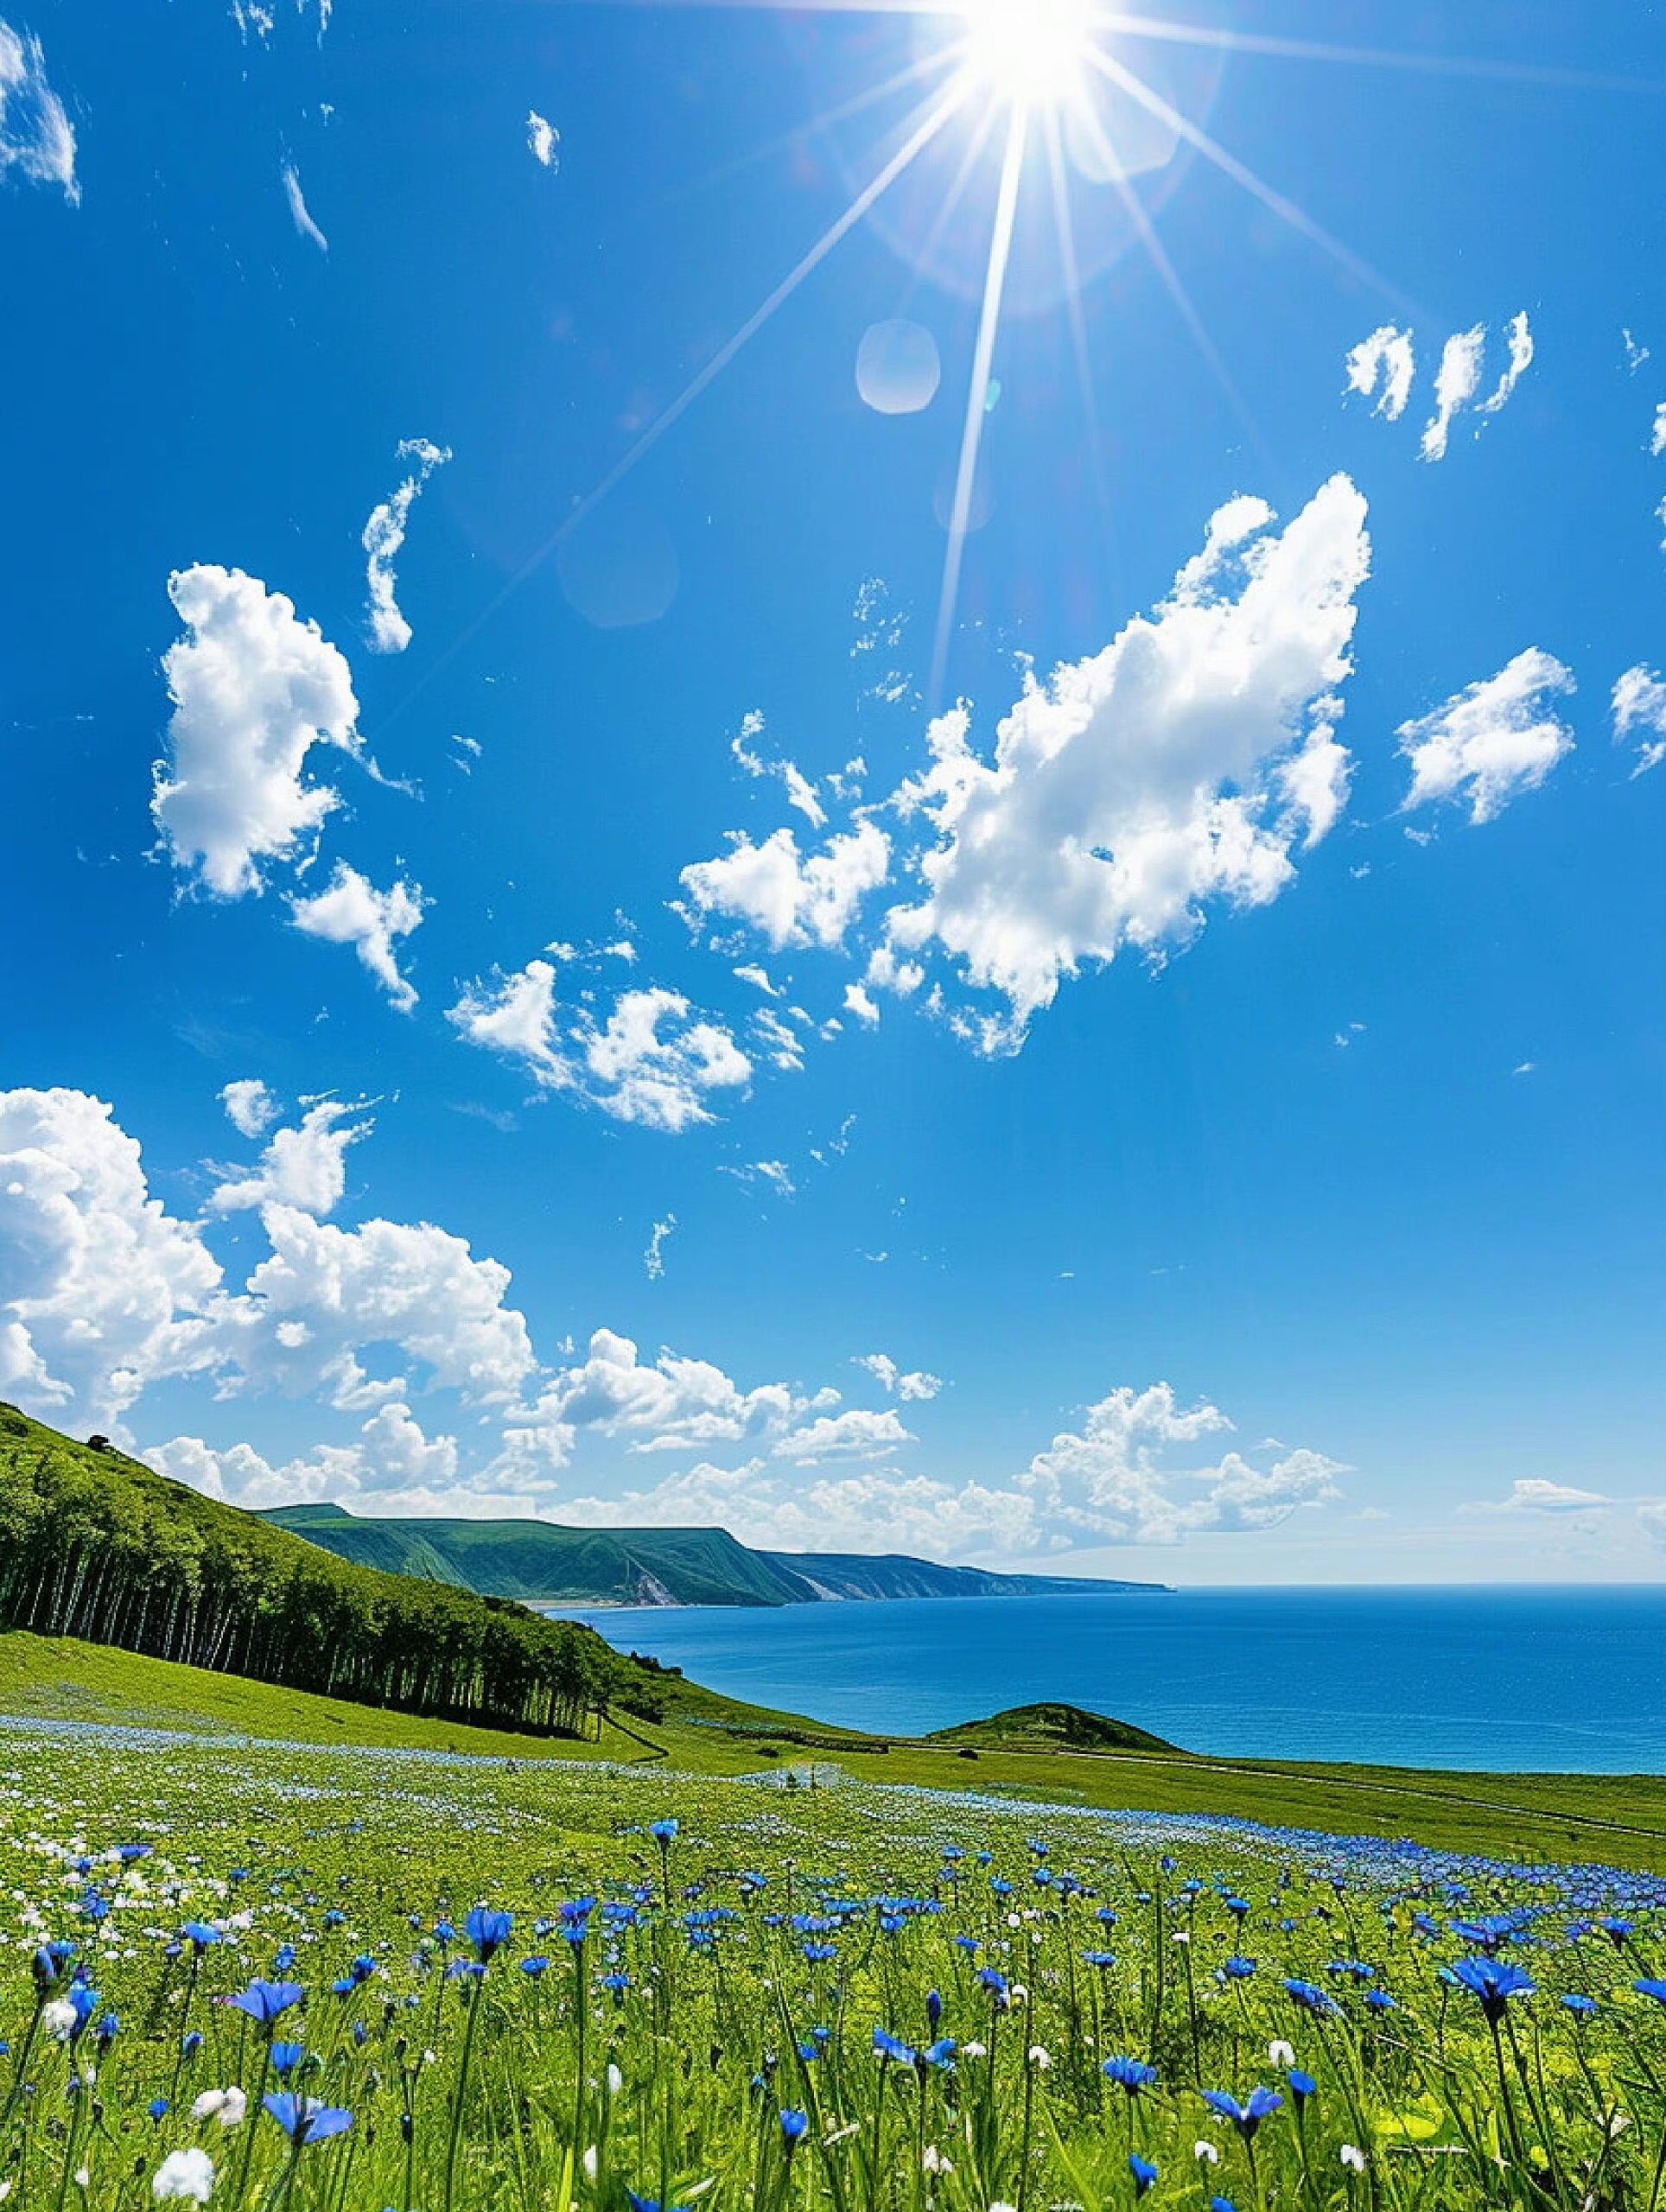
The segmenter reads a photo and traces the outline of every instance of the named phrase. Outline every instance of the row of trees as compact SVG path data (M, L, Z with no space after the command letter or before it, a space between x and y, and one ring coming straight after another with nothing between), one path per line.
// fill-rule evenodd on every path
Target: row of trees
M512 1603L353 1565L252 1516L204 1497L103 1446L76 1446L0 1402L0 1626L85 1639L287 1687L417 1713L545 1733L578 1735L599 1726L613 1703L638 1713L653 1709L654 1685L583 1625L546 1620Z

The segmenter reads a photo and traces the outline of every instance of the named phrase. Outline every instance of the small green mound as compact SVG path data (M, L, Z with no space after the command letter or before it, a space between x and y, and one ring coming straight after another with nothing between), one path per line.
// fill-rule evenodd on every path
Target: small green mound
M924 1740L938 1745L995 1750L1038 1750L1090 1752L1158 1752L1173 1755L1178 1747L1129 1724L1067 1703L1042 1702L1006 1710L990 1718L937 1732Z

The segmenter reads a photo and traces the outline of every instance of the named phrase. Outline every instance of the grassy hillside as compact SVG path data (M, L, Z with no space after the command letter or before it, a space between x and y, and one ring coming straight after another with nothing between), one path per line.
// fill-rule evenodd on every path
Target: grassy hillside
M949 1567L903 1556L773 1553L754 1550L720 1528L574 1529L532 1520L362 1518L335 1504L311 1504L268 1510L261 1517L353 1563L441 1581L503 1599L559 1605L681 1605L769 1606L832 1599L859 1601L914 1598L1150 1592L1160 1586L1013 1574Z
M863 1781L1072 1806L1222 1815L1286 1827L1397 1838L1485 1855L1606 1863L1666 1875L1666 1781L1655 1777L1497 1776L1198 1758L1173 1749L1071 1748L1091 1740L1156 1742L1119 1723L1065 1707L1026 1708L925 1741L865 1737L741 1703L668 1676L664 1721L607 1726L600 1739L577 1744L393 1713L60 1639L0 1634L0 1718L142 1726L287 1742L598 1762L715 1777L811 1765ZM1036 1724L1036 1711L1067 1718Z
M346 1560L260 1516L206 1497L111 1449L103 1439L81 1445L0 1402L0 1628L68 1637L354 1702L529 1732L582 1732L611 1702L640 1712L659 1708L650 1670L618 1656L588 1627L540 1619L520 1605L435 1580Z

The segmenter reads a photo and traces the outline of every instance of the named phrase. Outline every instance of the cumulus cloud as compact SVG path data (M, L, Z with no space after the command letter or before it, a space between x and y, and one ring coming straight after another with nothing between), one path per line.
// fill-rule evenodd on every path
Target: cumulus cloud
M1294 877L1294 855L1326 834L1346 797L1350 758L1335 736L1360 589L1370 569L1364 499L1339 474L1279 534L1263 501L1236 498L1212 517L1205 545L1151 617L1138 617L1098 656L1059 669L1045 685L1033 677L998 729L992 765L973 752L965 707L940 717L929 734L932 766L897 795L901 811L923 815L939 838L919 862L928 895L887 918L893 973L918 984L897 955L936 945L961 962L972 983L1005 995L1012 1019L979 1033L986 1046L1011 1045L1084 962L1109 963L1127 945L1157 957L1192 940L1211 901L1243 909L1271 902Z
M297 169L292 162L286 162L281 169L281 179L289 208L296 233L308 240L327 255L329 250L327 238L312 216L305 200Z
M1615 741L1635 747L1634 778L1654 769L1666 758L1666 681L1641 663L1623 673L1614 686L1612 702Z
M244 1078L226 1084L218 1096L229 1120L242 1136L252 1140L259 1138L279 1117L282 1109L265 1083L261 1079Z
M542 1089L575 1092L616 1118L675 1135L713 1119L709 1094L742 1087L751 1079L752 1064L725 1027L696 1014L685 997L661 988L621 993L604 1023L582 1008L563 1034L556 1020L556 969L549 961L538 959L493 983L477 981L467 987L446 1017L469 1042L499 1053L523 1068Z
M1431 804L1467 799L1472 823L1491 822L1517 795L1540 786L1574 743L1570 732L1547 702L1575 689L1572 671L1542 650L1529 649L1517 656L1493 678L1471 684L1428 715L1402 724L1397 732L1401 751L1411 763L1412 784L1403 805L1407 810Z
M1656 404L1650 448L1651 457L1657 458L1666 455L1666 401Z
M81 194L75 175L76 139L62 101L48 83L43 50L39 37L19 33L0 19L0 181L14 175L29 182L58 187L72 204L78 204Z
M415 1385L407 1375L372 1381L359 1359L366 1351L391 1351L417 1366L428 1387L456 1389L470 1402L487 1407L517 1401L537 1368L525 1317L505 1302L512 1282L509 1270L493 1259L476 1259L466 1240L433 1224L404 1224L377 1217L352 1229L325 1222L293 1205L269 1202L260 1217L271 1249L249 1275L245 1294L221 1316L218 1351L231 1373L222 1388L228 1393L273 1387L296 1397L327 1390L333 1406L363 1411L405 1396Z
M169 576L169 594L188 632L163 657L173 711L169 725L170 760L156 767L151 812L175 866L213 894L230 898L263 890L262 861L293 861L309 844L340 798L334 788L302 780L307 755L319 743L358 755L357 704L347 662L312 621L302 622L291 601L241 570L202 563Z
M970 1483L958 1487L881 1468L820 1477L806 1484L755 1460L731 1470L703 1461L653 1487L613 1498L582 1497L561 1501L560 1518L581 1525L719 1525L751 1545L791 1552L898 1553L935 1559L1020 1555L1035 1549L1040 1541L1030 1500L1018 1494Z
M901 1446L916 1440L894 1408L878 1410L849 1408L836 1414L825 1414L787 1433L774 1446L774 1456L806 1465L833 1459L874 1459L887 1457Z
M451 450L422 438L401 441L396 456L414 465L390 499L375 506L362 532L362 544L368 557L369 635L373 650L387 655L404 652L411 642L412 628L397 603L395 563L406 538L411 509L436 469L452 460Z
M353 1444L320 1446L308 1455L275 1465L245 1443L219 1451L197 1438L181 1435L142 1454L156 1471L212 1496L251 1510L300 1503L369 1501L377 1513L421 1510L459 1479L460 1453L455 1437L427 1435L407 1404L390 1401L371 1416Z
M559 168L560 132L551 123L535 110L531 110L526 117L527 147L541 167L553 172Z
M1060 1433L1020 1478L1019 1487L1033 1500L1039 1522L1072 1538L1121 1542L1172 1543L1201 1531L1246 1532L1275 1526L1300 1507L1333 1498L1343 1465L1306 1448L1289 1452L1263 1470L1234 1450L1201 1466L1173 1465L1173 1455L1233 1427L1228 1417L1207 1402L1183 1410L1167 1382L1137 1391L1124 1385L1090 1408L1082 1431Z
M745 832L729 832L728 854L684 868L681 876L690 919L698 924L716 917L741 921L762 934L773 950L811 945L840 947L865 898L886 881L890 868L890 841L872 820L863 820L852 830L836 834L814 853L802 854L792 830L781 829L758 845Z
M648 1453L692 1447L701 1449L779 1433L793 1418L803 1404L785 1384L766 1384L744 1393L719 1366L665 1350L645 1363L634 1340L603 1328L591 1335L584 1361L559 1373L533 1409L532 1427L551 1427L569 1433L582 1428L624 1442L632 1452Z
M243 1177L230 1173L211 1194L210 1209L219 1214L258 1209L268 1204L291 1206L316 1217L327 1216L340 1202L346 1191L346 1156L349 1147L370 1135L374 1124L367 1118L354 1119L363 1108L339 1101L321 1100L308 1105L298 1127L278 1128L267 1146L257 1170Z
M1415 373L1415 360L1412 333L1390 324L1382 326L1351 350L1345 362L1349 391L1375 402L1372 412L1390 421L1399 421L1408 404Z
M221 1270L195 1224L172 1217L149 1187L140 1146L117 1124L111 1105L78 1090L21 1089L0 1093L0 1392L74 1427L106 1427L121 1418L150 1382L200 1371L213 1363L215 1319L221 1302Z
M944 1386L941 1378L925 1370L906 1371L888 1355L877 1352L855 1357L853 1363L865 1370L881 1383L887 1394L905 1402L928 1402L939 1395Z
M426 904L421 887L399 878L386 892L378 891L349 863L338 862L329 885L319 894L289 900L293 925L305 934L332 943L353 945L359 961L382 987L394 1007L410 1014L417 1003L419 995L397 966L397 944L421 925Z

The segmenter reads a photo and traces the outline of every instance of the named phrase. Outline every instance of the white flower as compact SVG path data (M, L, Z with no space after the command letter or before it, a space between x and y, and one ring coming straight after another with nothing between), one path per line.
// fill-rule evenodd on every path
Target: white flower
M960 2046L960 2056L969 2059L981 2058L987 2056L987 2046L977 2041L969 2041Z
M1014 1982L1010 1986L1009 1995L1011 2003L1015 2005L1021 2005L1028 2002L1030 1992L1027 1986L1020 1983Z
M84 2191L87 2189L90 2183L90 2168L84 2164L76 2170L73 2178L76 2186Z
M1214 2167L1219 2164L1220 2153L1217 2145L1212 2142L1206 2139L1199 2139L1194 2145L1194 2158Z
M593 2145L586 2148L582 2159L582 2168L587 2179L594 2184L597 2177L599 2164L597 2146Z
M241 2124L246 2116L247 2102L246 2094L241 2088L235 2085L226 2088L205 2091L195 2099L192 2109L194 2118L200 2122L217 2116L222 2127L228 2129Z
M59 2041L67 2041L74 2027L77 2017L74 2006L64 1999L50 2001L43 2009L41 2016L42 2024L48 2033Z
M938 2149L935 2145L928 2145L923 2153L922 2164L925 2171L932 2174L950 2174L954 2171L952 2164Z
M1172 1936L1171 1940L1175 1945L1189 1945L1192 1938L1188 1931L1178 1931Z
M607 2070L606 2080L608 2096L616 2098L621 2092L623 2085L623 2074L616 2063L609 2063Z
M1010 1912L1007 1916L1006 1923L1008 1928L1016 1930L1021 1927L1021 1916L1016 1912Z
M1269 2060L1271 2064L1288 2068L1295 2065L1295 2054L1293 2046L1282 2040L1275 2040L1269 2044Z
M1345 2143L1341 2145L1339 2155L1342 2164L1355 2172L1363 2174L1366 2169L1367 2161L1365 2152L1351 2144Z
M174 2151L167 2156L152 2180L152 2193L156 2202L181 2201L207 2205L213 2188L214 2172L213 2162L207 2152L197 2147Z
M1046 2070L1050 2068L1052 2063L1050 2056L1045 2048L1038 2044L1031 2047L1028 2052L1029 2063L1038 2070Z

